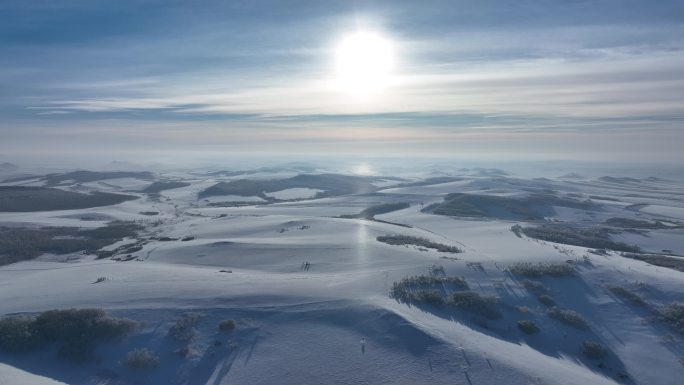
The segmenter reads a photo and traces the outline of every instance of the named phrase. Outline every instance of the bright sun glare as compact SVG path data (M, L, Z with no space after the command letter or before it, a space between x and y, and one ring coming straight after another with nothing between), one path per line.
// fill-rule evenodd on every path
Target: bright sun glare
M356 93L366 93L379 90L387 86L390 82L390 77L393 66L393 46L389 40L377 34L370 32L357 32L343 39L336 49L336 68L338 77L337 81L340 89Z
M366 163L363 163L356 165L353 171L355 174L362 175L372 175L374 172L372 168L367 164Z

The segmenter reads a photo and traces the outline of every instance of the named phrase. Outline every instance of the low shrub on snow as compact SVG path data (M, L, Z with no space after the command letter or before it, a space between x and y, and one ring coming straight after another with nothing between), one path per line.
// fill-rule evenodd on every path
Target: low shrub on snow
M587 340L582 343L581 348L582 353L586 356L592 359L599 359L605 356L608 352L606 348L601 343L593 341Z
M390 292L390 297L403 302L424 302L439 306L443 305L442 290L447 289L459 290L468 289L468 285L463 277L454 277L442 276L438 274L431 273L431 275L417 275L404 278L398 282L394 283Z
M554 299L550 296L546 294L542 294L537 296L538 301L544 305L548 307L555 306L556 304Z
M490 319L500 318L501 315L499 311L496 307L497 301L496 297L490 296L484 296L472 291L464 291L462 292L456 292L450 295L447 299L447 304L472 313L483 316Z
M567 309L563 309L556 307L552 307L547 310L547 315L551 318L559 321L573 327L583 330L589 329L589 326L585 319L578 313L575 311Z
M569 276L574 274L574 269L570 264L564 263L539 263L535 264L527 262L521 262L519 263L515 263L508 267L508 271L514 274L527 277L538 278L547 275L557 277Z
M46 339L53 340L73 340L77 338L83 338L94 341L99 340L116 338L124 335L131 331L136 325L133 321L126 319L108 317L103 309L69 309L67 310L52 310L41 313L35 320L34 324L37 329Z
M401 246L406 245L411 245L430 249L434 249L440 252L457 253L461 253L464 251L455 246L447 245L435 242L425 238L405 235L384 235L376 237L377 241L393 245L397 245Z
M135 322L127 319L110 317L101 309L68 309L66 310L52 310L43 312L36 317L19 317L13 316L0 319L0 348L9 351L34 350L50 343L57 343L59 356L76 361L84 361L92 358L93 351L96 345L104 341L123 337L132 331L136 326Z
M662 308L658 309L659 317L680 333L684 335L684 304L674 302Z
M673 257L665 255L658 254L638 253L635 252L631 253L621 253L622 257L639 260L643 261L647 263L655 266L659 266L676 270L684 272L684 259L680 257Z
M463 277L454 277L444 276L444 270L433 267L430 275L418 275L404 278L400 281L394 283L389 296L401 302L426 304L438 307L446 306L453 307L491 319L498 319L501 315L497 307L497 298L492 296L483 296L475 292L466 290L470 287ZM453 290L451 295L445 294Z
M542 283L525 279L525 280L520 281L523 287L524 287L529 291L534 294L538 295L542 294L546 294L548 290L547 289Z
M228 320L223 320L219 322L218 326L219 330L224 331L231 331L235 329L236 325L234 320L232 319L226 319Z
M517 322L517 327L522 331L527 334L535 334L539 332L540 330L534 322L527 320L522 320Z
M4 265L35 258L45 253L50 253L59 255L84 251L90 253L94 253L98 250L128 237L135 237L142 227L136 223L114 221L103 227L91 229L82 229L74 227L46 227L38 228L6 227L0 226L0 265Z
M555 306L555 301L551 296L547 294L548 290L542 283L525 279L521 281L521 284L530 292L535 295L539 302L546 306Z
M545 241L570 245L580 246L595 249L605 249L633 253L637 253L641 251L639 247L621 242L616 242L611 239L611 235L620 232L612 228L603 227L585 228L577 228L572 226L555 224L547 224L536 227L518 227L513 231L518 235L521 233L529 237Z
M399 283L400 286L419 286L442 285L448 285L452 286L456 289L468 289L469 286L463 277L453 277L433 275L417 275L402 279Z
M174 354L179 356L182 357L187 357L190 353L190 347L188 346L184 346L182 347L177 349L173 351Z
M31 350L41 343L42 339L33 326L33 318L22 316L8 316L0 319L0 349L11 352Z
M625 288L621 286L615 285L607 285L606 287L611 293L620 298L627 301L640 306L644 306L647 304L638 295Z
M124 336L134 329L136 325L132 320L108 317L103 309L69 309L67 310L52 310L41 313L35 320L34 325L36 329L44 339L61 343L58 353L65 358L76 361L85 361L91 359L96 344L102 341L114 339Z
M443 276L433 272L429 275L411 276L394 283L390 293L390 297L402 302L426 304L438 307L450 306L492 319L500 318L500 312L496 307L497 301L496 297L488 296L483 296L475 292L464 290L469 288L464 278ZM451 294L447 296L445 292L456 290Z
M186 342L192 340L197 334L196 329L195 331L194 326L199 320L201 315L194 313L187 313L178 318L173 325L169 329L167 335L177 340Z
M141 370L154 368L159 365L160 361L158 356L148 349L144 348L139 348L129 352L126 357L121 363L121 365L129 369L136 370Z
M419 290L412 293L412 300L416 302L428 304L433 306L440 307L444 305L444 300L440 292L436 290Z

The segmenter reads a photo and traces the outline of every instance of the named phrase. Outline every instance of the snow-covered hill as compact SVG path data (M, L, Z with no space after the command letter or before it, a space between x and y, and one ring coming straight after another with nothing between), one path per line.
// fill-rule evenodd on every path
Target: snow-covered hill
M114 205L68 210L0 213L0 225L6 235L47 226L101 228L112 220L135 222L144 229L113 240L99 260L92 250L63 253L56 246L65 236L43 240L40 233L31 233L35 242L45 242L52 252L22 257L22 261L0 266L0 315L34 315L49 309L102 308L110 315L134 320L140 325L124 339L99 343L90 361L75 363L58 357L55 345L18 353L0 350L0 384L471 384L679 384L683 373L684 339L659 313L667 304L684 302L683 272L622 256L620 252L584 246L572 239L562 244L511 231L512 226L532 227L552 224L573 231L591 230L604 241L624 242L639 248L641 253L676 262L684 252L684 228L681 221L683 183L655 179L603 178L593 181L573 178L529 180L499 175L454 175L454 181L426 185L413 176L400 187L373 185L370 177L360 194L347 194L340 184L341 195L312 199L318 185L297 186L297 194L279 194L277 203L265 200L201 198L202 192L216 184L247 177L174 173L127 175L126 183L70 181L55 175L59 188L132 194L136 198ZM389 296L394 283L411 276L436 276L463 277L471 292L497 298L498 318L488 318L457 307L400 301ZM507 270L519 261L569 267L573 274L526 276ZM551 311L533 290L543 291L560 308L577 312L587 325L579 329L549 316ZM134 371L121 364L134 348L146 348L160 359L156 367ZM471 194L462 202L498 205L461 208L439 215L430 208L454 193ZM353 215L382 203L407 203L409 207L363 219ZM190 338L178 340L168 330L191 313ZM581 352L584 341L598 342L607 353L596 359ZM172 180L173 188L144 194L140 189L156 180ZM400 235L423 243L396 245L377 241L382 235ZM540 332L527 335L516 322L532 321ZM234 331L220 331L218 324L227 318L236 321ZM424 244L448 245L463 252L441 252ZM530 209L543 216L501 215ZM614 224L649 224L651 228L623 228ZM625 300L624 291L637 295L641 303ZM458 291L444 285L438 290L448 296ZM287 172L281 179L304 181L318 178L294 178ZM543 196L543 210L530 198ZM271 174L269 184L278 185L278 174Z

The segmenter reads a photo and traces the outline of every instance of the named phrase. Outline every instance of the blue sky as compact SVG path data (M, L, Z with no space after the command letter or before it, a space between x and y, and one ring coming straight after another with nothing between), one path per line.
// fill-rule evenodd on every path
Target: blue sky
M0 7L0 157L39 156L167 157L171 154L298 154L455 156L620 160L641 157L646 161L683 162L678 144L684 142L684 1L587 0L483 1L99 1L3 0ZM335 75L333 56L340 39L359 30L375 31L390 40L395 48L393 76L397 82L369 96L350 95L329 86Z

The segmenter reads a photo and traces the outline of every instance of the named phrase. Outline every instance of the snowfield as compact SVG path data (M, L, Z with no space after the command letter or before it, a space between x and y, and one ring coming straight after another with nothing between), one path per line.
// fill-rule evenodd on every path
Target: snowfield
M139 325L127 337L98 344L90 360L75 363L59 357L56 346L24 352L0 351L0 385L27 384L393 384L448 384L487 385L510 384L608 384L679 385L684 374L684 337L658 316L658 310L674 302L684 302L684 272L622 256L620 252L533 238L510 231L513 225L528 227L550 224L588 229L607 227L607 239L637 246L646 254L684 260L683 184L657 179L602 178L594 180L558 179L542 180L463 174L458 181L423 185L414 176L403 188L380 182L377 192L312 198L323 189L293 188L266 194L283 202L271 203L259 197L217 196L202 200L197 194L217 182L216 177L174 171L173 179L190 185L150 194L138 192L153 181L133 178L89 182L80 186L96 191L122 192L134 190L138 199L111 206L84 209L0 214L0 228L76 227L97 229L114 220L135 222L143 227L136 237L125 237L103 248L112 252L96 258L94 250L40 255L0 266L0 315L34 315L50 309L101 308L109 315L135 320ZM462 277L474 294L495 297L499 317L488 318L466 310L390 298L395 283L414 275L440 277ZM484 212L474 215L437 215L429 208L453 193L479 194L514 200L537 194L577 200L577 207L552 207L552 213L543 219L506 219ZM507 269L519 261L571 266L572 275L520 276ZM583 329L547 316L548 308L529 286L534 280L559 308L573 310L585 321ZM136 371L123 365L128 352L145 347L158 357L158 365ZM408 203L409 207L363 219L349 216L385 203ZM637 224L662 222L666 228L621 228L605 224L610 217ZM176 339L168 332L182 317L191 317L188 338ZM599 342L606 353L598 359L582 353L583 341ZM382 235L400 235L419 243L390 244L377 241ZM516 325L519 320L532 320L540 332L527 335ZM439 251L415 240L460 248L461 253ZM624 299L615 285L639 297L640 304ZM220 321L234 319L235 331L218 330ZM290 178L292 172L269 172L268 178ZM224 208L207 204L227 201L245 203ZM443 284L438 288L448 296L459 291ZM232 178L265 177L257 172ZM509 207L516 216L527 208ZM65 181L59 188L76 187Z

